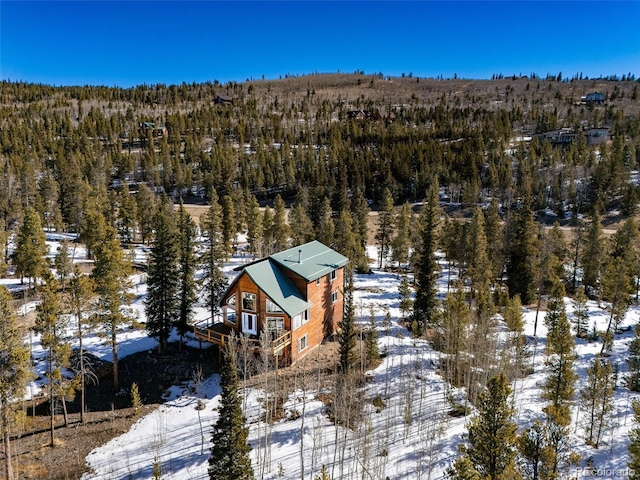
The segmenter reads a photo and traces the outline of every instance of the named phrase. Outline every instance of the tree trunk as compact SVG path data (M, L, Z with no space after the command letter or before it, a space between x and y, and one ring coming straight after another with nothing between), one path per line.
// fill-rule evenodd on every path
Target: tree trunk
M67 407L66 402L64 395L62 395L61 398L63 409L64 426L67 427L68 427L69 423Z
M9 425L9 421L7 409L3 402L0 406L2 414L3 439L5 454L5 475L7 480L14 480L12 465L12 459L10 437Z
M116 328L115 324L112 324L111 333L112 350L113 370L113 389L116 393L119 389L118 361L117 345Z

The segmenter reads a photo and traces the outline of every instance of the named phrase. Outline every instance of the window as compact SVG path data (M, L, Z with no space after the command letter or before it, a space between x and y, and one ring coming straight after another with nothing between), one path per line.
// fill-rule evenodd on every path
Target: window
M332 281L336 279L337 275L337 270L333 270L329 275L329 280Z
M298 352L300 352L308 347L308 334L307 334L302 337L298 339L297 344L298 348Z
M321 282L321 278L317 278L319 279L316 279L316 286L319 286Z
M225 319L226 321L235 325L237 322L237 315L235 310L229 309L225 309Z
M269 299L266 299L266 312L271 313L284 313L282 309L276 304Z
M243 292L242 295L242 310L256 311L256 294Z
M242 333L257 335L257 315L253 314L246 313L242 312Z
M309 314L308 310L304 310L306 311L299 313L301 314L295 315L292 319L292 329L294 329L298 328L309 321Z
M234 307L236 306L236 295L234 294L230 296L229 296L226 301L227 305Z
M266 319L267 329L270 335L272 341L279 337L283 334L285 330L284 325L284 317L277 317L267 316Z
M335 290L335 291L331 293L331 302L334 303L338 301L338 290Z

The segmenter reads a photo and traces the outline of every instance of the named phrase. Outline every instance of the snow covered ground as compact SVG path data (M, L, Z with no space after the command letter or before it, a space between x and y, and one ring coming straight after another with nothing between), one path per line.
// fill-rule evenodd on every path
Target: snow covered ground
M334 425L328 418L325 406L311 386L293 393L285 405L288 414L285 419L268 426L261 421L263 392L254 388L244 393L256 479L315 478L324 464L333 478L345 479L441 479L455 458L469 419L448 417L449 395L459 399L463 392L451 389L436 372L438 355L426 341L413 339L401 325L398 304L398 278L395 274L375 270L372 275L356 275L354 297L358 321L367 324L372 308L377 322L380 348L387 354L378 368L371 371L365 389L364 417L355 431ZM187 385L173 387L166 403L134 424L129 431L91 452L85 460L93 472L84 475L82 480L152 479L154 465L159 467L164 480L207 479L211 427L216 420L220 389L218 376L214 375L203 382L194 394ZM594 468L619 469L626 467L628 432L632 425L631 399L639 396L622 386L626 365L627 347L633 335L630 331L616 336L610 360L620 366L613 425L606 434L601 448L596 450L586 445L579 424L580 411L575 407L572 428L573 449L583 455L582 467L591 456ZM534 374L514 382L514 397L517 423L523 429L542 416L541 385L544 379L544 312L540 313L535 338L533 334L535 311L525 311L526 332L534 355ZM146 337L144 330L123 330L119 337L119 357L155 347L155 341ZM577 339L576 369L581 383L600 344ZM132 307L144 323L143 297L146 289L142 276L132 278L136 299ZM88 349L105 360L110 360L110 351L96 335L84 340ZM607 328L608 314L594 302L589 302L589 318L601 329ZM622 327L636 325L640 316L640 308L632 305ZM449 274L444 262L438 289L444 297ZM224 270L233 276L232 268L247 261L248 257L234 257ZM43 357L36 335L32 340L36 359ZM197 315L201 320L207 317L206 311L200 308ZM566 299L568 314L574 310L570 300ZM267 447L262 440L267 433L271 439ZM36 392L42 386L37 382L30 391ZM377 396L382 403L375 407L372 402ZM391 323L383 321L388 311ZM58 247L52 239L50 251ZM369 257L377 258L374 250Z

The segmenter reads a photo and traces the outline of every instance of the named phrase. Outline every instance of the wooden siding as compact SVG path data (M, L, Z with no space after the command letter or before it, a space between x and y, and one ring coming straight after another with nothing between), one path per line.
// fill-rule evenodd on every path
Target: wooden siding
M238 334L242 333L242 292L253 293L257 296L257 310L245 312L257 314L257 324L258 338L260 334L266 327L266 316L283 317L285 331L291 332L290 344L281 349L285 357L290 358L292 363L303 357L323 342L325 338L335 333L342 318L343 312L344 267L336 270L336 278L330 281L330 275L326 275L309 283L303 278L289 271L284 272L297 288L312 305L308 317L308 321L293 331L291 318L287 314L267 313L266 308L267 295L257 287L249 275L243 272L233 286L227 293L225 300L231 295L236 294L236 310L237 326L224 322L227 326L232 327ZM308 334L308 346L302 351L298 353L298 340ZM338 299L334 303L331 298L334 291L338 291Z

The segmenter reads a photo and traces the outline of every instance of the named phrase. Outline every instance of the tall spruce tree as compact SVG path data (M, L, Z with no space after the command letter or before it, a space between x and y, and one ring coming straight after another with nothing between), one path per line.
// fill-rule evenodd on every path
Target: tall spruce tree
M588 228L582 251L581 263L583 273L582 278L582 282L589 295L599 290L599 280L602 263L604 247L604 243L600 216L596 208L589 228Z
M409 258L411 242L412 212L410 203L405 202L402 207L401 210L396 219L396 234L391 243L392 251L392 259L397 262L398 272L401 270L401 265L409 262Z
M486 390L479 397L478 409L480 414L471 421L468 433L469 445L466 452L469 461L464 465L467 470L471 464L481 479L494 480L514 480L522 478L516 468L516 455L517 427L512 418L514 411L510 398L511 390L507 377L503 373L489 379ZM470 478L461 476L464 472L458 472L454 478Z
M437 183L433 183L430 188L420 216L420 242L417 247L418 253L418 259L415 266L415 287L416 293L412 318L412 329L414 335L421 336L425 329L435 325L438 314L437 310L436 285L439 267L435 255L438 243L438 229L440 214Z
M632 400L632 405L634 417L634 428L629 433L630 441L628 449L630 460L627 464L629 468L629 480L640 480L640 401L636 400Z
M176 327L181 338L181 345L184 334L189 330L196 301L197 284L195 278L195 271L197 267L196 239L197 231L196 225L181 201L178 213L178 281L179 315L176 323Z
M25 210L22 224L17 234L15 242L16 245L12 255L12 260L15 267L15 273L22 279L27 276L29 288L33 280L43 274L47 266L45 256L48 250L45 242L46 240L45 234L42 228L39 215L33 208L29 207Z
M202 286L206 303L208 307L212 320L219 311L219 302L226 289L227 284L226 279L221 269L224 261L225 255L224 246L222 238L222 215L221 208L217 201L217 197L213 191L210 199L211 205L208 211L200 219L200 226L204 242L200 257L200 263L203 269Z
M544 321L548 330L547 337L545 364L547 368L547 377L544 384L542 397L550 403L544 409L551 422L561 426L569 425L571 418L571 409L577 375L574 370L574 362L576 358L574 342L569 321L566 314L564 299L564 288L561 282L556 279L552 288L548 304L548 310Z
M507 277L507 287L511 296L519 294L522 302L526 305L532 303L535 297L536 279L536 258L538 250L537 230L534 223L533 214L529 206L525 204L510 213L507 223L508 240L506 273Z
M145 301L145 310L147 318L146 327L149 336L158 340L160 356L164 353L172 329L179 319L179 309L180 305L178 265L179 247L178 233L170 201L165 197L159 206L154 218L154 237L150 254L148 268L148 291Z
M391 245L393 232L395 221L394 204L393 197L389 189L385 187L382 194L378 212L378 229L376 233L375 238L378 243L378 268L382 268L386 261Z
M239 393L239 382L236 361L236 355L231 347L225 351L220 380L222 390L218 418L213 427L211 454L209 461L208 475L211 480L254 480L254 474L249 455L250 447L247 442L248 431L242 409L242 403Z
M17 321L12 303L12 298L10 292L3 284L0 288L0 357L3 361L0 361L0 425L4 448L4 471L6 480L14 480L13 463L13 456L11 446L11 427L14 414L20 407L19 399L23 397L26 384L31 376L29 350L24 341L24 330Z
M134 316L120 307L131 304L131 295L126 291L130 286L129 276L132 270L131 261L120 246L115 229L109 226L106 231L104 240L95 247L95 254L96 260L91 276L94 282L97 298L94 307L93 320L100 331L106 338L112 349L113 381L114 392L119 390L118 352L117 332L125 323L132 320Z
M358 363L356 350L357 336L355 321L355 312L353 298L353 275L350 269L346 267L345 272L344 303L344 312L342 321L340 322L339 345L339 364L340 370L346 374L354 371Z

